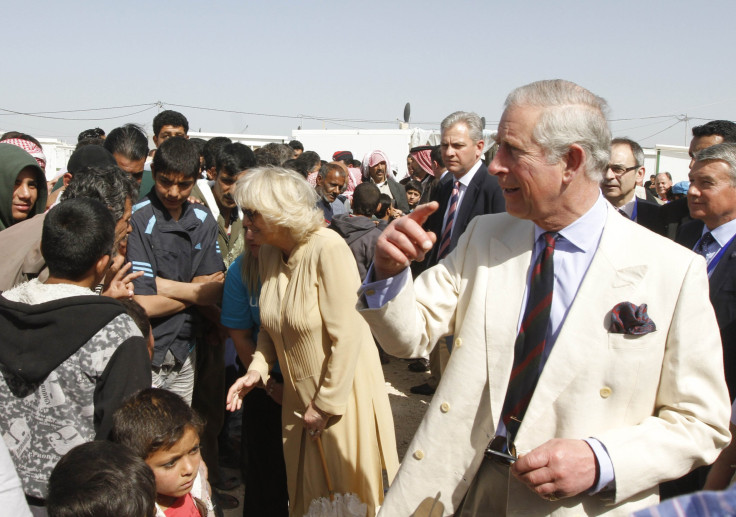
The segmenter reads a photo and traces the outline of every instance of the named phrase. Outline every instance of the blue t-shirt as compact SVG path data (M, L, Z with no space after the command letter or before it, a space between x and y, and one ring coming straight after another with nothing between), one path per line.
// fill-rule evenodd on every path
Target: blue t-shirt
M221 322L225 327L243 330L248 329L252 331L253 341L257 343L258 334L261 324L259 306L260 283L255 293L249 292L242 279L241 268L243 256L241 255L233 261L228 269L225 281L223 293L221 315ZM275 363L271 372L280 372L279 364Z

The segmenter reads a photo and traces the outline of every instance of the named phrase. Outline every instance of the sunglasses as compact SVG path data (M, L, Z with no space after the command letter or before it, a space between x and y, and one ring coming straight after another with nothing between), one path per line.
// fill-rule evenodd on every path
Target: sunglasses
M488 445L484 453L485 457L502 464L509 466L513 464L517 459L515 447L514 445L509 443L508 436L496 436Z
M247 218L248 222L252 224L253 223L255 218L258 216L258 212L254 210L248 209L243 209L242 211L245 218Z

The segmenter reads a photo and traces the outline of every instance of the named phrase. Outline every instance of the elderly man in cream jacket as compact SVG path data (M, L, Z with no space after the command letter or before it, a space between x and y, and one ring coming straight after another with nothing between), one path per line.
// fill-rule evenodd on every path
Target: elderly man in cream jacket
M421 259L437 239L420 226L437 205L432 202L390 225L380 238L372 271L361 289L360 310L383 347L392 355L418 357L445 335L454 335L454 348L447 370L379 513L385 517L416 515L624 515L658 501L658 484L713 461L729 440L730 403L724 379L719 333L709 299L704 259L616 214L601 195L598 185L609 159L610 134L605 116L606 102L573 82L540 81L517 89L509 95L497 134L498 151L489 167L503 189L508 213L475 217L452 254L412 282L406 269L411 260Z

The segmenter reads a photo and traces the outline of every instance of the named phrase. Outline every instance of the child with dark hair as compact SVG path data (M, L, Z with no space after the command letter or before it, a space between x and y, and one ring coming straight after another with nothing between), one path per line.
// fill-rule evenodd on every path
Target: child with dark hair
M156 485L153 472L147 464L127 447L108 441L94 441L77 446L64 455L54 468L49 479L49 491L46 506L49 517L154 517L156 510Z
M419 203L422 195L422 187L420 183L413 179L408 181L404 186L406 193L407 200L410 210L410 212L414 210Z
M206 478L206 469L201 461L199 437L204 424L194 410L179 396L169 391L150 387L138 393L126 400L113 416L112 440L128 447L150 467L155 475L157 516L183 516L198 515L205 517L215 515Z
M387 194L381 193L379 199L379 203L374 215L375 218L379 220L390 221L390 214L389 210L393 204L393 199Z
M201 327L201 315L198 309L218 303L221 297L225 269L217 242L218 232L217 223L210 210L204 205L189 203L188 198L199 175L199 155L194 144L181 137L170 137L163 142L154 157L152 164L154 186L145 198L134 207L130 223L133 229L128 238L127 260L132 263L132 272L143 272L143 275L133 280L135 291L134 299L144 308L151 321L155 342L152 363L154 385L174 391L191 404L194 379L197 337Z
M109 209L99 201L87 198L74 198L54 207L47 213L43 223L41 250L50 275L44 284L35 279L3 292L0 298L0 395L0 433L4 438L18 471L27 498L32 506L42 507L47 493L47 484L51 471L60 458L74 446L96 439L106 439L112 426L112 414L126 396L151 385L150 358L140 332L118 301L108 297L96 296L93 289L105 275L113 249L115 224Z
M384 221L376 221L372 220L378 206L381 194L377 186L365 181L356 187L353 198L353 215L341 214L334 216L329 227L334 230L343 237L350 248L356 260L361 282L365 277L374 257L377 240L388 224Z

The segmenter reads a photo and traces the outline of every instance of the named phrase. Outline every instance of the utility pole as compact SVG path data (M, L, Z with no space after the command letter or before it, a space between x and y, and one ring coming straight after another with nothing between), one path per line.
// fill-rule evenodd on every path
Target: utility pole
M688 145L687 140L688 142L688 124L689 118L687 114L684 114L683 116L684 118L683 119L685 123L685 132L684 145L686 146Z

